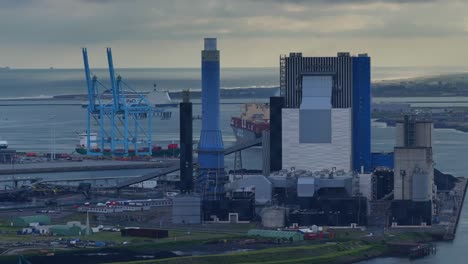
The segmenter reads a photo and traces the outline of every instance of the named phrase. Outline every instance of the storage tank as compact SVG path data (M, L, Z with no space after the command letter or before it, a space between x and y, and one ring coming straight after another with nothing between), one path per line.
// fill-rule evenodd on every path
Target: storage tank
M262 226L268 228L280 228L285 226L285 221L286 209L282 208L274 207L270 207L264 209L261 214L262 222Z
M395 125L395 138L396 140L395 147L404 147L405 145L405 127L403 122L397 122Z
M404 121L400 121L396 123L396 127L395 131L396 135L396 147L432 147L432 137L433 123L430 121L418 120L414 120L410 117L406 116Z
M416 132L415 141L415 145L419 147L432 147L432 137L433 123L428 121L420 121L415 124L415 134Z

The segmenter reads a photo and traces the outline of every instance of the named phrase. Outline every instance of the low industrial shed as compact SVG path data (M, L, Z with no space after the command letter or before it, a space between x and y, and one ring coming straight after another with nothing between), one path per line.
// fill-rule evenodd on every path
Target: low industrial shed
M303 235L303 234L293 231L286 231L266 230L253 229L248 231L248 235L251 236L261 237L266 238L272 238L276 240L285 241L292 241L290 242L300 241L304 240Z
M62 236L79 236L86 235L86 229L78 226L60 225L56 225L49 228L51 234L52 233L53 235Z
M130 228L126 229L121 229L121 236L145 237L159 239L162 238L167 238L168 236L168 230L153 229L149 229Z
M41 225L50 225L51 221L49 216L43 215L36 215L32 216L24 216L16 217L11 220L11 226L20 227L28 227L33 223L38 223Z

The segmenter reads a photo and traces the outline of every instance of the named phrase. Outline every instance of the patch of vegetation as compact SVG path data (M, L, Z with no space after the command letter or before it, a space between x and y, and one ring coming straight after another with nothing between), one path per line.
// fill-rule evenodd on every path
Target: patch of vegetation
M354 241L354 242L322 244L294 246L294 247L275 248L253 251L238 253L215 255L180 257L167 259L146 261L129 262L126 264L143 264L154 263L171 264L194 263L210 263L217 264L221 263L225 264L238 263L258 263L281 264L306 263L339 263L349 258L362 259L381 254L385 251L385 246L377 243L368 243L360 241Z
M412 96L422 96L426 97L431 96L468 96L468 73L460 73L458 74L453 74L439 75L407 79L391 80L376 82L372 84L372 95L378 97L395 96L393 97Z

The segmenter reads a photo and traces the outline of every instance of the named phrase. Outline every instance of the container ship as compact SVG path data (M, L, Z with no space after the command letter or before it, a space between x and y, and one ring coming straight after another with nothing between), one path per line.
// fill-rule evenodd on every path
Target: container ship
M138 103L138 100L144 96L148 101L151 105L157 108L174 108L178 107L178 103L173 101L170 96L167 90L154 89L154 90L148 93L126 92L121 95L126 98L126 103ZM100 96L101 103L105 105L107 104L111 104L112 100L112 90L105 90ZM88 101L82 103L82 108L88 108Z
M268 130L270 125L270 118L269 103L248 103L243 106L243 111L239 117L231 117L231 126L238 142L243 142L256 139L261 137L264 130Z
M178 144L172 143L167 145L167 148L163 148L162 146L152 146L152 157L179 157L180 153L180 149ZM75 149L76 153L84 155L87 155L87 134L88 133L84 132L79 134L80 142ZM123 154L124 150L116 149L113 154L110 149L104 149L103 154L108 156L115 155ZM91 148L92 150L96 150L96 153L100 151L96 143L92 143ZM90 133L90 137L92 141L95 141L97 137L97 133ZM129 156L135 156L135 150L129 148L128 152ZM147 152L149 148L142 148L138 150L141 152Z
M8 142L5 140L0 140L0 150L3 149L7 149L8 147Z

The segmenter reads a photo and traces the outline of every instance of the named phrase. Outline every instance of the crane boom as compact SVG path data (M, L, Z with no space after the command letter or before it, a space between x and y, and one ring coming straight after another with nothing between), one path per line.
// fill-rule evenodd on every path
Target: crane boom
M88 59L87 50L88 49L84 48L82 50L84 65L85 70L86 82L88 90L89 106L90 111L94 112L96 110L95 107L95 88L93 84L92 83L92 79L91 79L89 63Z
M111 48L107 48L107 54L109 69L110 78L112 91L113 101L113 106L115 111L121 110L120 109L120 101L118 87L116 83L115 73L113 64L112 53Z

